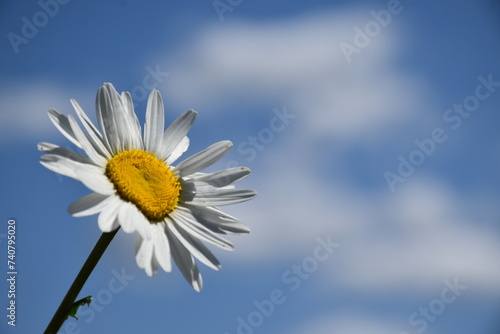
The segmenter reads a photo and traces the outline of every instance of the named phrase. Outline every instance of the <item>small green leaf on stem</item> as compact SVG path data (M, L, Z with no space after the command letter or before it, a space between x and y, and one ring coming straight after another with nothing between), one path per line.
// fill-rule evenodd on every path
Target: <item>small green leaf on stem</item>
M87 296L73 303L66 317L66 319L70 316L76 318L78 321L78 318L76 314L80 306L87 304L89 307L92 300L92 296Z

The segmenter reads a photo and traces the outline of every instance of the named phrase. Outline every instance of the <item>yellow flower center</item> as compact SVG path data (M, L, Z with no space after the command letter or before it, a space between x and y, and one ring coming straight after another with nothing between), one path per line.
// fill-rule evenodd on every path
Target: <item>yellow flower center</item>
M162 220L171 212L175 209L179 201L180 193L182 188L178 178L164 162L156 158L155 154L143 150L133 149L135 150L124 151L117 154L110 159L107 164L105 173L108 178L113 184L116 191L123 200L133 203L151 222L158 222Z

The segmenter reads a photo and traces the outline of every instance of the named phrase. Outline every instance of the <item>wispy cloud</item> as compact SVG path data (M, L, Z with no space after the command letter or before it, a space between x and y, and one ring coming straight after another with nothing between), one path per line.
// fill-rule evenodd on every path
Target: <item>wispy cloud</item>
M13 138L20 140L26 140L45 141L51 138L57 138L58 133L49 119L46 112L51 108L57 109L65 114L74 113L69 100L75 96L75 92L71 92L59 85L48 82L39 81L27 83L19 82L12 82L8 84L5 82L0 83L0 137L4 143L8 142L12 142ZM89 102L94 99L88 94Z
M386 319L375 318L367 315L356 312L334 312L336 313L316 317L299 327L293 334L304 334L309 333L322 334L339 333L360 334L364 334L368 333L373 334L401 333L401 328L391 323ZM425 333L432 334L433 332L429 330Z
M391 194L385 186L368 191L346 180L345 175L330 158L342 159L346 153L339 148L356 145L383 155L389 146L397 147L399 133L429 124L435 118L431 106L436 96L429 92L425 80L402 70L392 62L400 50L397 46L402 37L391 30L384 31L359 57L349 64L345 62L338 46L340 42L350 36L352 27L362 21L362 12L316 14L267 24L246 22L210 26L182 50L167 89L180 105L192 101L208 106L221 103L242 92L248 97L264 101L272 97L284 101L297 116L293 134L284 141L275 141L255 159L253 181L260 193L260 199L233 211L251 223L252 235L238 238L238 263L243 257L249 262L304 256L309 251L307 240L314 240L317 236L330 234L344 245L325 274L324 286L343 287L372 291L414 291L415 285L431 288L450 275L487 287L498 285L500 274L495 263L500 242L488 229L480 230L473 213L479 211L482 204L470 201L475 195L456 194L443 182L433 178L431 172L426 177L418 177L406 183L397 194ZM331 173L316 175L315 171L327 169ZM320 143L324 146L320 152L314 148Z
M384 31L353 63L347 64L339 47L341 42L352 37L352 27L366 20L364 11L359 11L312 14L306 16L269 23L255 22L240 22L209 26L194 40L174 56L176 67L172 72L172 79L167 84L167 89L177 102L182 104L195 103L205 106L218 105L218 110L229 97L242 94L247 98L285 100L290 108L304 115L302 123L317 135L356 139L369 138L373 131L377 131L406 122L416 121L416 114L421 118L427 109L421 98L427 92L419 78L401 74L391 63L398 51L397 39L391 31Z

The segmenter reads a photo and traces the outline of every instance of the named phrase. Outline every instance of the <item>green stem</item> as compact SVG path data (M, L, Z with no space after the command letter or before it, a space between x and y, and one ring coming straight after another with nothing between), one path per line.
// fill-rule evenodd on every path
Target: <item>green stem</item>
M71 307L75 301L83 286L100 259L106 249L119 229L119 228L112 232L102 234L74 281L46 329L44 334L56 334L64 322L66 320Z

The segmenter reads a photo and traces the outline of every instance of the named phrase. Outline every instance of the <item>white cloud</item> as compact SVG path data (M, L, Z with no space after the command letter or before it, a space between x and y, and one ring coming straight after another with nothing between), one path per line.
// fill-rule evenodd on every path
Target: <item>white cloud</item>
M293 257L299 260L308 255L318 236L331 234L333 240L342 244L335 261L328 262L324 284L335 289L340 287L373 291L416 291L420 288L429 289L441 284L443 279L457 277L469 283L484 286L499 286L500 276L495 254L500 252L500 241L488 230L479 230L471 214L481 206L470 202L471 196L455 194L441 181L413 176L394 195L385 188L368 192L344 181L344 175L332 166L330 176L317 176L313 173L326 158L321 154L342 158L339 148L354 143L373 149L373 142L421 126L432 129L434 116L429 106L435 97L428 92L424 81L392 65L399 50L395 46L402 37L387 28L348 65L338 48L339 42L352 40L354 26L363 24L368 11L318 14L266 24L247 22L210 26L181 52L167 90L180 104L197 103L207 106L221 103L242 92L249 98L264 100L271 98L284 102L297 117L293 120L294 136L287 136L287 142L276 140L257 156L252 182L260 193L260 199L229 211L251 223L252 235L237 238L238 254L227 259L255 263ZM331 144L331 148L319 153L310 149L320 141ZM382 152L385 147L374 147Z
M331 235L332 240L341 244L333 259L324 264L324 285L332 288L382 293L399 290L415 293L441 286L444 279L459 278L464 284L487 288L500 285L500 269L496 263L500 249L500 240L488 225L499 212L492 211L486 215L475 213L484 208L484 200L476 195L455 194L442 182L425 177L414 176L394 194L385 189L369 192L365 192L344 182L341 175L334 174L327 181L308 172L307 167L297 163L296 157L287 152L280 154L280 146L259 157L260 166L271 166L277 163L284 167L275 169L262 167L263 174L252 175L252 184L260 191L260 198L239 208L231 209L235 215L244 219L253 228L250 235L235 238L238 254L227 257L228 261L246 261L256 264L262 261L296 258L298 263L312 252L317 237ZM477 221L478 216L487 221Z
M372 226L366 226L351 246L346 247L345 254L339 256L340 260L330 272L343 273L337 276L341 286L359 290L377 291L381 293L398 290L408 290L417 294L441 285L444 279L457 279L465 285L475 285L476 292L483 288L498 287L500 283L500 269L497 264L497 256L500 252L500 241L491 228L478 228L479 223L469 216L478 209L478 203L464 196L457 196L441 183L424 178L419 178L400 190L397 196L380 196L378 200L374 199Z
M441 181L425 177L413 176L395 193L382 189L366 192L343 181L342 175L334 173L327 179L321 178L308 171L307 164L300 163L300 158L292 154L294 144L282 143L259 156L257 172L251 176L251 183L260 193L260 198L239 208L232 209L235 215L244 219L253 228L250 235L235 238L238 253L226 258L229 262L245 260L255 265L263 260L268 261L295 258L298 264L305 257L311 255L317 237L331 235L332 240L341 244L332 261L324 262L323 285L331 287L332 292L338 289L383 293L394 291L407 291L415 294L441 286L444 279L458 278L465 284L483 288L496 287L500 284L500 269L496 263L500 249L500 241L496 233L489 227L499 213L491 208L489 212L481 213L487 200L491 206L492 200L478 195L457 194ZM277 164L281 167L269 168Z
M355 142L367 145L406 126L426 122L429 115L427 105L430 95L420 80L401 72L390 63L397 49L398 36L387 29L349 65L341 55L338 43L352 39L352 27L363 22L363 12L341 13L337 12L292 19L266 24L245 22L207 27L199 38L188 43L174 70L169 71L172 77L167 82L169 95L175 98L172 103L192 102L214 105L236 93L244 92L250 98L264 99L275 98L286 103L289 110L298 115L293 124L295 136L269 144L265 151L259 153L250 183L260 192L260 197L253 202L227 210L248 222L253 234L235 238L238 254L223 256L225 261L245 261L253 263L284 258L308 256L317 236L332 235L333 240L342 244L334 261L326 263L324 284L335 289L340 287L373 291L387 291L398 287L409 290L421 286L428 288L451 276L458 277L471 284L498 286L500 277L495 255L500 252L500 242L489 230L479 230L470 214L481 205L471 202L468 196L455 194L440 182L414 176L394 194L385 189L367 192L346 182L341 174L332 167L329 177L315 175L313 166L323 163L324 157L310 150L320 139L339 146ZM71 112L68 98L76 96L55 84L34 83L19 89L19 84L1 90L0 103L2 121L0 131L3 135L36 136L46 141L58 134L45 113L48 108L53 107L65 113ZM325 153L334 157L339 151L333 148ZM93 94L89 94L81 101L93 101Z
M64 114L74 113L70 103L70 98L75 97L75 92L49 82L33 82L27 83L15 82L8 85L4 83L0 90L0 113L1 117L0 128L0 135L4 143L10 141L15 137L19 139L25 139L29 138L38 141L46 141L52 138L58 138L58 132L51 122L46 112L51 108L57 109Z
M311 333L318 334L344 333L355 334L399 334L403 332L402 329L397 326L386 319L376 319L367 315L354 312L335 312L335 313L314 318L308 322L300 326L293 334L307 334ZM427 330L425 333L432 334L432 330Z
M176 55L176 69L172 70L172 78L167 83L167 90L181 105L198 104L218 110L230 96L243 95L250 100L254 98L286 101L289 109L303 115L303 121L311 134L369 141L373 131L379 132L406 122L416 121L417 114L421 119L428 109L422 102L422 96L427 93L419 79L408 75L402 75L391 63L398 51L393 31L386 28L358 55L354 55L352 63L347 63L338 45L344 41L352 43L354 35L353 26L365 24L367 11L336 12L316 14L269 23L247 22L210 26L203 30L199 38L190 43Z

